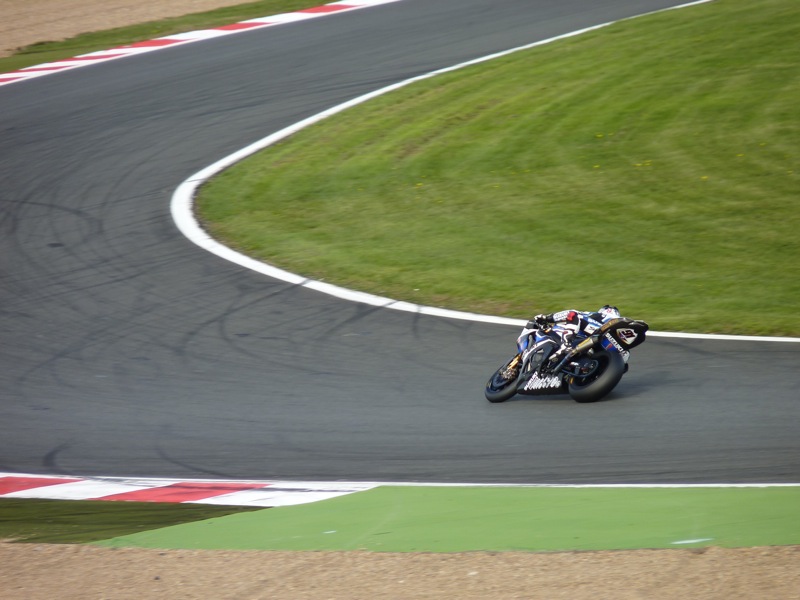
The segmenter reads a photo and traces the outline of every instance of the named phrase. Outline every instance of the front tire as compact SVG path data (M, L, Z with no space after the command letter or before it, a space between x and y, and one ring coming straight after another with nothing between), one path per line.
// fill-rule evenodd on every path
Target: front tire
M583 403L597 402L611 392L621 379L625 371L626 364L621 355L615 352L600 351L594 353L590 358L598 362L597 368L585 378L573 377L569 378L568 390L570 395L576 402Z
M488 401L494 403L500 403L506 401L516 394L518 382L520 377L522 363L520 354L518 354L498 369L487 382L485 390L485 396Z

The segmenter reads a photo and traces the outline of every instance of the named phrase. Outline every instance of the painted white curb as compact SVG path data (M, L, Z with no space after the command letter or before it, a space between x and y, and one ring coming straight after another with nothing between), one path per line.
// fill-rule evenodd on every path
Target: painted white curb
M67 500L88 500L202 504L261 507L293 506L330 499L383 486L392 487L491 488L624 489L732 488L800 487L800 483L680 484L501 484L386 482L309 482L268 480L262 481L237 481L198 479L125 478L119 477L75 477L9 473L0 473L0 498Z
M174 479L103 477L89 478L10 473L0 473L0 498L124 501L182 503L268 507L290 506L325 500L360 491L372 489L378 485L369 483L339 482L259 481L197 480Z

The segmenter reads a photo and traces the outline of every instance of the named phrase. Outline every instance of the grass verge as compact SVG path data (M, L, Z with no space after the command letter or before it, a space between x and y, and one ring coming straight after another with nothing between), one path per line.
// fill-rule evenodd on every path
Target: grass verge
M708 488L626 489L385 487L325 501L231 516L119 537L101 542L104 546L203 549L303 550L359 550L387 552L548 551L702 547L706 546L737 547L800 544L800 528L798 524L800 488Z
M799 487L731 488L642 488L620 489L387 486L322 502L271 509L184 504L0 499L0 538L32 543L95 543L118 547L291 550L352 550L418 552L599 550L612 549L763 546L800 544Z
M325 1L305 0L262 0L258 1L211 11L96 32L85 33L63 41L44 41L22 48L11 57L0 58L0 73L10 72L34 65L52 62L62 59L133 43L180 33L216 27L255 18L290 12L319 6Z
M199 201L199 216L213 235L243 252L296 272L349 287L424 304L519 317L566 307L592 308L609 302L658 329L745 334L800 335L800 325L783 316L800 309L800 200L798 190L800 67L794 52L800 32L800 6L792 0L722 0L712 3L640 18L422 82L344 112L232 168L203 188Z
M173 504L153 503L14 499L0 499L0 539L34 543L85 543L196 521L256 510L264 510L244 507L218 506L194 504Z

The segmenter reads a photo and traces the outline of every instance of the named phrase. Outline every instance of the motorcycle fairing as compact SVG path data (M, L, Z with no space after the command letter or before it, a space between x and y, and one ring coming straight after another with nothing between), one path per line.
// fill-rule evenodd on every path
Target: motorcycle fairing
M539 395L552 394L559 391L566 391L564 388L564 378L563 374L548 374L544 375L534 372L527 380L519 384L517 391L518 394L527 395Z
M629 319L624 317L611 320L605 323L597 332L601 337L603 347L608 350L616 350L623 354L633 348L639 345L645 341L647 332L649 327L645 322Z

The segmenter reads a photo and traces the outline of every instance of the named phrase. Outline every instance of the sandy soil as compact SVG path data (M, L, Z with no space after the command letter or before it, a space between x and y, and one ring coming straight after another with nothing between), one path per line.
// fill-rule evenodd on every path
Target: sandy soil
M174 17L229 6L246 3L247 0L0 0L0 57L12 54L16 49L35 43L47 41L59 41L83 33L113 28L170 17Z
M349 552L270 552L109 549L84 546L27 545L0 543L0 595L5 598L33 600L129 600L145 598L200 599L293 599L367 600L417 598L472 600L534 599L603 600L717 599L800 600L800 546L744 549L666 550L539 554L529 553L407 554Z
M307 553L112 549L65 545L35 545L0 543L0 598L42 600L121 600L147 598L196 599L401 599L405 598L510 599L639 599L800 600L800 546L749 549L663 550L547 554L525 553L408 554L349 552L311 552ZM64 39L76 34L237 4L243 0L0 0L0 56L12 54L13 49L37 42Z

